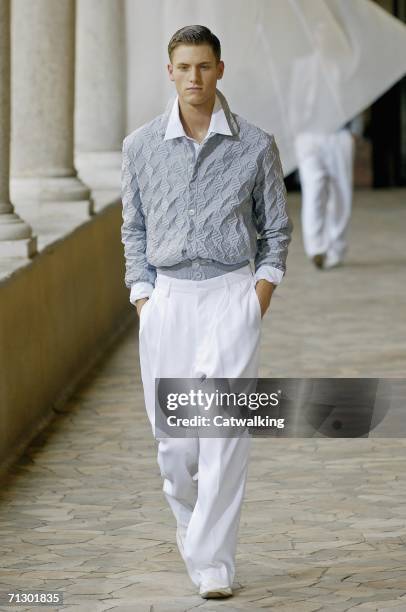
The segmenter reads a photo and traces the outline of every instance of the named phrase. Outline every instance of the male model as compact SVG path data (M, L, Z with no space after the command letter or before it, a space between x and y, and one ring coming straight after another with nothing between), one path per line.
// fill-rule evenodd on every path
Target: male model
M302 131L295 139L295 148L298 161L302 195L302 207L301 211L303 239L305 252L317 268L332 268L343 262L347 249L348 232L351 215L353 192L354 136L360 135L361 124L355 119L341 129L331 133Z
M175 84L178 96L171 108L124 139L122 185L123 215L122 236L126 262L125 282L140 317L139 334L139 354L147 413L155 435L155 378L254 378L258 376L261 320L269 306L273 290L283 277L291 228L286 208L286 194L278 151L273 137L230 111L227 101L216 86L224 71L219 40L208 28L198 25L185 27L176 32L169 43L169 77ZM177 522L177 543L191 579L199 588L202 598L226 597L232 594L238 526L246 481L250 440L248 436L228 438L158 438L158 462L164 482L163 490ZM251 271L250 259L255 260L255 274Z

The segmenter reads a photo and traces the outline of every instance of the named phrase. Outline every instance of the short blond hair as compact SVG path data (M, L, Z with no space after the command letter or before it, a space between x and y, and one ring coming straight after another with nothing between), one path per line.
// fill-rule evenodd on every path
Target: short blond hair
M207 44L211 47L216 58L216 61L219 62L221 58L221 45L219 39L207 27L200 25L190 25L182 28L175 32L171 38L168 45L168 53L170 61L172 61L172 55L174 50L177 46L182 44L191 45L198 45Z

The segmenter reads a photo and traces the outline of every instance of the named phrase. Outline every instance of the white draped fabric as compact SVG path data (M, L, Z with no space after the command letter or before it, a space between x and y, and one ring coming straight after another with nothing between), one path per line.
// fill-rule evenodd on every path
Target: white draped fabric
M163 111L169 95L174 94L174 85L166 78L167 45L172 33L185 25L197 23L208 26L221 40L225 74L218 86L228 99L232 110L276 136L286 175L297 166L293 144L295 136L303 130L333 131L364 109L406 73L406 26L369 0L153 0L127 0L128 15L129 75L129 95L128 132Z

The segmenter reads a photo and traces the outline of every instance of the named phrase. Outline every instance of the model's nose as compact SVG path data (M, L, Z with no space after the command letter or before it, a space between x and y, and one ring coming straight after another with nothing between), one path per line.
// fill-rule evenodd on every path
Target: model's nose
M192 69L191 72L190 80L192 85L194 85L198 83L199 81L199 73L197 69Z

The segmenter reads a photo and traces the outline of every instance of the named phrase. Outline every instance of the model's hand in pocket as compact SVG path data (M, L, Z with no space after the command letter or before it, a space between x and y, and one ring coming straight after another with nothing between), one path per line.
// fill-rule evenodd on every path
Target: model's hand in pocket
M260 304L261 310L261 319L264 316L270 304L273 291L275 286L269 282L264 279L260 279L255 286L255 290Z
M149 298L142 298L138 300L136 300L135 304L137 311L138 316L140 317L141 312L142 308Z

